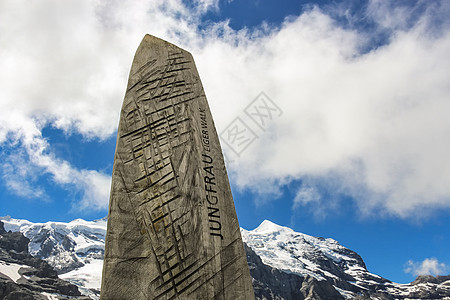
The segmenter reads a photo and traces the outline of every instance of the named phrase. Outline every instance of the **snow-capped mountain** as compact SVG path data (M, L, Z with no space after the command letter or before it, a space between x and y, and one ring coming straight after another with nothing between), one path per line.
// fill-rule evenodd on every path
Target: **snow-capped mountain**
M355 252L341 245L336 241L330 238L325 239L296 232L287 227L280 226L269 221L265 220L255 229L251 231L241 229L243 240L261 259L262 263L274 269L280 270L285 273L294 274L304 279L309 278L315 282L325 282L332 286L345 299L450 299L450 276L427 277L429 279L434 278L434 285L422 275L414 282L410 284L397 284L369 272L362 258ZM326 294L315 296L325 298ZM322 289L330 287L322 284ZM334 296L329 299L338 299Z
M332 239L319 238L296 232L287 227L280 226L266 220L257 228L251 231L240 229L246 246L247 257L257 299L450 299L450 276L430 277L422 276L410 284L397 284L369 272L360 256ZM91 222L78 219L68 223L57 222L37 223L5 217L1 217L6 231L19 231L30 239L29 253L45 260L58 271L59 277L80 287L80 291L94 299L98 299L100 287L106 228L106 218Z
M0 218L5 225L5 230L10 231L23 233L25 237L30 238L29 251L31 255L44 259L48 262L60 273L64 273L82 266L94 259L102 259L103 257L106 228L106 218L99 220L89 222L81 219L74 220L68 223L58 222L34 223L24 220L20 220L7 217Z
M0 299L19 299L23 300L34 299L32 300L75 299L89 299L81 294L78 287L58 277L57 273L48 263L41 259L32 256L29 252L29 244L30 240L21 233L8 231L4 230L4 225L0 220Z
M28 246L30 255L43 259L48 262L58 273L59 277L72 283L78 286L83 293L94 299L98 298L100 290L106 228L106 218L94 221L86 221L79 218L68 223L60 222L34 223L24 220L15 219L8 217L1 217L0 219L4 224L5 231L20 232L31 241Z
M294 273L303 276L310 276L320 280L325 280L329 278L341 279L346 278L350 279L362 272L366 272L366 267L361 257L356 253L344 247L334 240L314 237L304 234L298 233L287 227L277 225L265 219L256 229L249 231L242 229L241 232L244 242L254 250L264 263L280 270L290 273ZM375 279L380 281L381 277L374 275Z

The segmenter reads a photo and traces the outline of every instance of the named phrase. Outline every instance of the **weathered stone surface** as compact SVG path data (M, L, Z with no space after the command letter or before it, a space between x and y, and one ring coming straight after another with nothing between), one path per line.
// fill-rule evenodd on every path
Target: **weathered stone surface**
M101 299L252 299L254 295L228 179L218 138L199 76L190 53L158 38L146 35L139 46L131 68L127 90L121 112L113 173L101 293Z

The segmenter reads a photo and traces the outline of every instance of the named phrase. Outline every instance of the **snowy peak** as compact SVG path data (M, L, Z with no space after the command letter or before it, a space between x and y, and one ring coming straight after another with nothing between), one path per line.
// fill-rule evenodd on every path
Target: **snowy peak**
M106 231L106 218L101 219L92 221L86 221L82 219L76 219L68 223L64 222L52 222L52 221L44 223L33 223L29 221L25 220L11 218L9 215L5 217L0 217L0 219L4 224L6 231L21 232L25 232L33 228L59 229L64 230L73 230L75 229L100 232L101 231Z
M293 273L303 276L310 276L320 280L326 280L329 278L338 278L343 276L356 281L352 274L358 271L367 272L364 262L358 254L344 247L334 240L315 237L296 232L288 227L281 226L269 221L265 220L255 229L251 231L241 230L244 242L254 250L257 255L261 257L263 263L286 272Z
M107 219L105 218L93 221L86 221L82 219L76 219L67 223L59 222L34 223L24 220L14 219L10 217L0 217L4 225L6 231L20 232L30 240L28 247L29 253L34 256L43 259L48 263L57 271L61 278L79 286L82 292L94 299L98 299L100 287Z
M103 258L106 229L106 218L93 221L86 221L79 218L68 223L59 222L34 223L24 220L20 220L9 217L0 218L3 222L6 231L20 232L30 240L29 246L29 251L31 255L44 259L61 274L83 266L92 259L101 259Z
M87 299L82 296L77 286L69 283L58 278L56 271L46 262L38 258L31 256L28 251L29 239L19 232L6 232L3 228L3 222L0 221L0 299Z
M22 227L28 227L38 223L33 223L29 221L26 220L14 219L9 216L4 216L6 217L0 217L0 221L2 221L4 225L4 227L6 231L19 232Z
M450 286L446 286L444 283L434 284L428 281L417 286L413 284L409 285L404 285L393 283L368 271L362 258L355 252L343 246L338 242L330 238L315 237L295 231L287 227L281 226L269 221L265 220L256 229L249 231L241 229L243 240L253 251L261 259L262 263L274 269L280 270L291 275L298 275L303 280L297 280L297 284L302 281L313 282L318 285L331 284L332 289L337 290L344 299L354 299L358 297L362 299L421 299L428 298L439 299L450 294ZM269 278L258 278L259 282L275 282ZM291 278L288 286L292 286L296 281ZM259 276L260 272L254 272L255 277ZM333 296L326 299L339 299ZM276 274L273 270L268 274ZM316 295L315 299L323 299ZM301 291L305 288L302 284Z
M274 223L268 220L264 220L257 228L252 231L255 232L262 234L267 234L271 233L284 231L293 232L293 230L287 227L281 226Z

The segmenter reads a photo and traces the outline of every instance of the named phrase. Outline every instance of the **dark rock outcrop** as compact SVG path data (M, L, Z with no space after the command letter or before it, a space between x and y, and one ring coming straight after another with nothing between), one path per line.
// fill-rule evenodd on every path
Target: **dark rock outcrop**
M430 275L420 275L410 284L413 285L417 285L421 283L428 283L441 284L445 282L450 280L450 275L444 276L435 276L437 277ZM450 283L449 281L449 286L450 284Z
M408 295L408 298L419 299L445 299L450 298L450 275L444 276L419 275L410 285L415 287Z
M0 221L0 234L2 234L6 233L6 230L5 230L3 222Z

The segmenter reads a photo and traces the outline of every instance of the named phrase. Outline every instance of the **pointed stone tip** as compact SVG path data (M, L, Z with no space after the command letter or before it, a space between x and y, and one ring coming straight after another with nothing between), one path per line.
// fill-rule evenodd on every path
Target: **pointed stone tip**
M186 59L188 61L194 61L191 53L173 44L162 39L149 34L145 34L135 53L132 65L131 65L129 81L128 82L127 89L134 85L139 80L139 76L135 77L134 75L138 73L141 68L152 62L159 61L159 64L162 64L167 61L171 53L177 52L182 54Z
M138 48L137 53L144 50L145 51L144 49L155 48L176 48L181 50L191 57L192 60L192 54L188 51L174 44L163 39L157 37L150 34L145 34Z
M263 233L263 232L267 233L284 230L284 231L288 230L292 230L290 228L278 225L268 220L264 220L257 228L253 230L254 232Z
M163 42L168 43L168 42L162 39L149 34L145 34L145 35L142 40L142 42L144 41L151 42L149 41L154 42Z
M143 44L165 44L181 48L171 43L163 39L157 37L150 34L145 34L141 42L141 46Z

